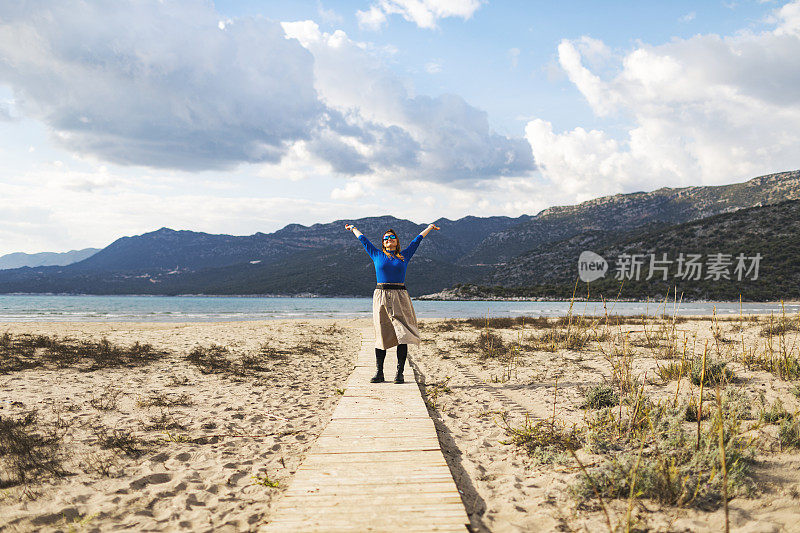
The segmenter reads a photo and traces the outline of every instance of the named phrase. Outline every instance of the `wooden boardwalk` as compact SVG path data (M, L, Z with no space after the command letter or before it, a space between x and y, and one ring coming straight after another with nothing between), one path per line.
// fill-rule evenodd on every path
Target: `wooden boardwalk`
M368 382L375 372L374 331L370 328L361 329L362 341L355 369L347 382L345 392L334 412L331 421L315 443L280 501L271 521L260 531L276 532L433 531L465 532L469 519L440 448L434 425L428 414L410 365L406 363L405 384L393 384L396 364L393 349L387 354L385 372L388 383L374 384Z

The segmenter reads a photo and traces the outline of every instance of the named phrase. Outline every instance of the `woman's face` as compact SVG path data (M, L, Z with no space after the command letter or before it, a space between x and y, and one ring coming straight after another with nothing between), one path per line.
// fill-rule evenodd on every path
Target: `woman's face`
M383 246L388 250L394 250L397 245L397 240L396 236L392 233L388 233L383 235Z

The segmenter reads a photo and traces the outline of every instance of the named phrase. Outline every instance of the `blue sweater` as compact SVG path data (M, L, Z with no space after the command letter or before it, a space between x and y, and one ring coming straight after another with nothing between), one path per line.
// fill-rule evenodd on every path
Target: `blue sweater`
M377 283L404 283L407 265L423 238L421 234L412 240L408 247L400 252L403 256L405 260L400 260L399 258L389 257L380 250L375 247L363 234L358 237L361 242L373 261L376 273Z

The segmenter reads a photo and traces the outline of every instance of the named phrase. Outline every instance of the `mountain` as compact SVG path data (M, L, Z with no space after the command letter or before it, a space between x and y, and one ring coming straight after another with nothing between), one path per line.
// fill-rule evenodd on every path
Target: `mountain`
M96 248L87 248L79 250L72 250L68 252L46 252L30 254L19 252L12 253L0 256L0 270L5 269L11 269L24 267L53 266L61 266L71 264L86 259L100 250Z
M743 209L690 222L651 229L632 230L622 234L609 231L588 231L564 240L540 246L516 257L472 286L455 291L456 295L486 296L501 295L571 297L578 273L577 265L580 252L591 250L609 262L609 269L604 278L588 283L578 283L578 294L585 294L587 290L596 297L647 298L663 299L667 292L685 295L683 299L736 300L741 296L745 301L800 299L800 204L800 200L789 200L778 204ZM685 279L677 273L679 255L700 254L700 279ZM616 277L624 254L643 256L640 275L627 276L623 283ZM724 254L726 279L707 269L715 254ZM759 254L758 269L738 276L736 268L738 254L743 254L745 269L753 266L752 258ZM646 280L650 273L650 253L658 260L666 258L666 281L661 270L655 270L652 279Z
M402 247L427 226L389 216L381 216L306 226L291 224L271 234L257 233L250 236L217 235L164 228L138 236L121 238L85 261L62 267L23 268L0 272L0 292L57 292L103 294L293 294L310 292L329 295L370 295L375 283L372 265L362 246L343 226L350 221L376 244L387 229L392 228L399 234ZM460 281L473 281L487 273L485 267L457 266L452 263L491 233L526 220L531 217L470 217L454 220L442 218L434 222L442 229L419 248L415 256L415 272L409 274L409 281L416 279L412 295L431 292Z
M353 235L343 228L348 221L342 220L307 227L297 224L291 224L271 234L258 233L248 236L220 235L164 228L137 236L120 238L88 259L61 271L66 274L107 271L112 272L132 272L193 271L258 261L264 264L274 264L296 253L309 250L322 250L353 245ZM454 221L442 218L434 222L443 229L434 243L420 249L419 254L450 262L470 251L489 234L529 219L527 214L517 218L501 217L467 217ZM391 226L406 243L427 226L389 216L361 218L354 222L365 235L375 240Z
M783 251L793 257L793 240L785 228L792 228L793 204L779 204L787 199L800 199L800 171L768 175L732 185L670 189L610 196L571 206L552 207L534 216L442 218L433 222L442 228L427 237L418 250L407 279L412 296L437 292L449 287L468 284L487 294L570 295L575 280L577 255L584 250L615 254L621 250L675 252L669 243L676 242L708 251L729 244L745 251L762 242L772 255L771 261ZM386 229L393 228L400 237L402 248L427 225L386 215L305 226L293 223L275 232L242 236L220 235L164 228L141 235L121 238L86 259L66 266L25 267L0 271L0 293L37 292L107 294L271 294L370 295L374 287L374 270L360 243L343 226L351 221L376 245ZM765 265L765 280L794 280L789 262ZM625 288L633 298L668 285L630 283ZM694 298L723 294L715 287L688 284ZM615 285L610 277L593 283L592 288L611 290ZM693 237L679 233L696 222L701 230ZM753 286L748 294L778 294ZM718 225L717 216L722 216L735 230ZM753 227L742 218L746 213L759 221ZM745 235L759 235L759 239L743 242ZM772 228L766 235L760 228Z
M700 186L680 188L663 188L650 192L640 192L608 196L587 201L577 205L552 207L544 210L531 219L490 235L471 252L460 259L458 264L498 264L506 262L512 258L542 245L567 239L585 232L626 231L650 225L664 225L681 223L744 208L772 204L789 199L800 199L800 170L757 177L745 182L719 186Z

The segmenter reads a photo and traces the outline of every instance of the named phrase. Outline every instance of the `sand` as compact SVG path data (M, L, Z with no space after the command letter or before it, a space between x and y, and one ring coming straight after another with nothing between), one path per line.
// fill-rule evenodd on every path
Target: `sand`
M37 409L43 427L50 427L60 417L69 427L60 447L64 468L73 475L31 485L35 499L25 498L19 485L0 491L0 530L18 531L49 530L105 531L120 529L139 531L246 531L266 521L275 498L284 489L312 443L326 425L339 397L336 391L351 373L361 338L348 321L338 321L335 334L324 333L334 322L327 320L172 324L108 323L0 324L0 334L25 332L95 339L105 337L115 343L147 342L174 351L167 359L138 368L104 369L88 373L68 368L51 370L32 369L0 375L0 416L6 417ZM204 373L181 358L195 346L216 343L244 352L257 350L262 342L289 348L325 336L334 344L325 355L294 355L272 362L270 370L255 377L240 378ZM95 427L123 430L152 445L139 459L98 447ZM165 407L142 407L142 403L160 394L190 405ZM119 392L116 408L104 410L91 406L110 390ZM181 426L166 430L143 429L162 417ZM263 479L264 473L278 488L257 484L253 476ZM97 472L108 467L108 476ZM197 439L199 443L174 441Z
M522 425L526 414L533 419L556 419L567 424L580 424L588 412L580 407L588 388L609 381L611 370L597 344L578 351L560 349L554 352L525 351L510 374L506 362L480 359L461 343L475 339L481 330L461 327L451 331L436 331L443 321L425 320L422 328L423 345L413 354L419 380L429 383L431 390L445 381L449 391L436 395L436 409L431 409L445 455L458 484L474 531L510 532L523 531L608 531L607 521L596 502L584 504L572 496L570 488L583 473L570 457L554 464L541 464L516 447L500 442L508 439L500 414L505 412L512 427ZM798 450L779 452L776 425L763 427L754 438L757 451L755 493L752 498L734 498L729 504L731 531L800 531L800 454ZM708 511L667 506L644 500L634 508L634 525L640 530L665 531L724 531L723 507ZM768 372L745 370L741 364L730 363L737 376L735 386L745 390L756 414L763 395L767 405L780 398L788 411L795 413L800 409L799 398L790 392L794 383L780 380ZM677 329L701 350L707 339L715 351L711 320L680 322ZM646 347L635 347L634 370L639 377L654 376L656 364L664 364ZM678 383L661 384L656 381L645 386L645 396L673 398ZM623 527L628 501L607 501L613 525ZM765 340L757 335L764 323L745 323L744 338L747 347ZM734 322L718 322L726 341L741 340L741 334L733 331ZM508 330L493 329L509 343L519 340L520 326ZM643 340L642 326L625 325L617 328ZM604 457L578 451L586 466L601 461ZM787 336L796 356L800 343L797 332ZM742 348L735 342L720 345L723 352ZM687 395L692 387L685 377L680 384ZM540 335L543 331L528 327L528 335ZM614 338L605 343L605 349L614 344Z
M82 323L0 324L0 333L32 333L97 340L104 337L115 343L147 342L171 352L165 359L140 367L102 369L87 373L73 368L30 369L0 375L0 417L18 416L35 408L42 429L60 426L63 435L59 453L68 477L47 477L0 490L0 530L105 531L119 529L142 531L253 531L268 521L297 468L330 418L361 342L355 328L370 324L369 320L289 320L261 322L196 323ZM615 335L579 350L523 351L513 368L501 359L483 359L463 343L477 339L481 329L461 324L450 329L440 320L422 320L422 345L410 347L410 357L439 434L440 442L475 531L607 531L606 520L597 502L576 500L571 489L583 473L570 458L543 463L510 443L500 415L505 414L510 425L555 416L563 423L580 423L589 412L581 407L587 390L610 379L611 369L602 352L619 340ZM795 450L780 451L775 424L758 428L755 493L729 502L732 531L799 531L800 525L800 454ZM270 361L265 371L246 376L207 374L182 358L195 346L224 345L239 353L256 353L263 342L288 349L316 340L327 339L333 344L322 354L296 353ZM642 499L633 510L634 524L642 531L720 531L725 517L721 505L712 509L682 508ZM737 382L756 409L780 398L789 412L800 410L800 400L790 391L795 384L732 362ZM150 447L139 458L99 446L97 427L129 433ZM634 372L639 376L654 376L657 365L664 363L653 348L635 345ZM679 332L697 345L715 341L711 320L678 323ZM741 335L733 321L718 322L722 349L733 360ZM677 383L648 379L646 393L656 399L675 396ZM611 522L622 525L628 501L607 501ZM764 323L744 323L745 344L764 343L758 332ZM518 341L522 332L518 326L493 330L509 342ZM588 466L604 459L581 449L578 455ZM158 395L186 405L148 406ZM623 325L630 338L642 337L641 326ZM685 394L696 392L685 377L680 385ZM116 393L112 409L97 408ZM796 351L799 344L796 331L787 337ZM394 350L389 350L387 369L394 366ZM525 335L540 335L543 330L526 329Z

